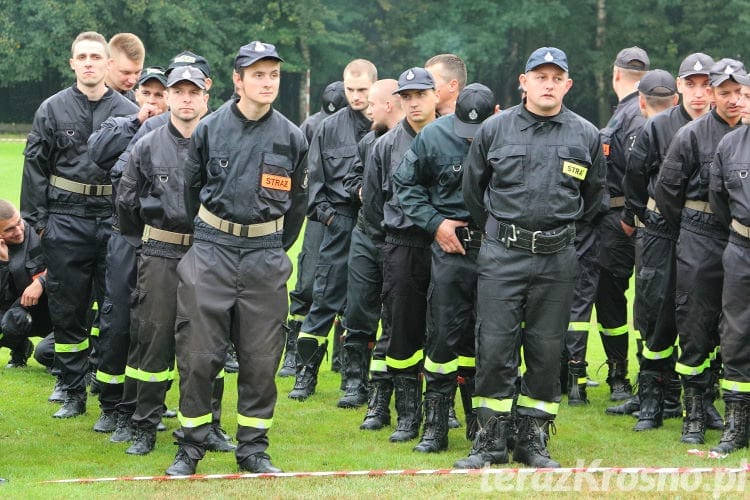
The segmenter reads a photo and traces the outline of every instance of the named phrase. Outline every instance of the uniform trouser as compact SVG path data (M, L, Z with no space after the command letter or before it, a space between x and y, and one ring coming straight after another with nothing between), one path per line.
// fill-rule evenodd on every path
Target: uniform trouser
M625 234L621 225L621 214L619 209L611 209L600 221L598 225L600 241L600 253L599 258L600 270L595 303L599 328L607 358L623 360L627 359L628 349L627 300L625 296L633 270L634 262L634 239Z
M426 382L426 393L434 392L451 395L456 386L457 376L473 377L475 370L475 340L474 331L476 320L476 286L477 282L476 261L478 249L470 248L465 255L445 253L436 242L432 244L431 280L428 290L429 325L425 345L424 371Z
M675 316L679 339L680 353L675 369L682 377L683 387L694 387L698 389L706 389L710 382L710 356L719 344L718 324L722 308L722 298L721 294L723 279L722 254L726 245L726 236L710 236L696 232L694 227L683 223L681 227L676 250L676 312Z
M600 268L598 264L599 252L599 242L598 231L596 227L586 225L578 228L574 244L579 266L579 271L576 282L568 327L565 337L563 358L575 362L583 362L586 358L588 336L592 311L596 295Z
M640 370L665 371L674 369L674 348L677 338L677 328L675 322L675 295L676 241L664 233L647 228L638 228L636 239L636 264L634 321L636 329L640 331L644 344L640 365Z
M36 361L43 366L51 370L53 369L55 356L54 347L54 333L50 333L42 339L36 346L33 354Z
M352 231L356 220L338 212L329 225L325 226L323 237L319 251L318 261L315 271L315 278L313 290L313 300L310 310L303 323L300 332L304 335L326 338L333 324L337 314L342 313L345 305L347 289L347 263Z
M156 428L162 416L166 394L174 377L175 337L174 329L177 303L177 267L179 259L145 255L141 254L138 259L137 282L133 307L133 324L131 330L134 347L131 359L134 363L130 365L136 384L137 391L135 411L131 420L137 427Z
M84 376L88 368L89 341L86 320L93 288L97 293L97 303L103 303L107 244L112 229L110 218L86 218L63 214L51 213L42 238L43 249L48 271L46 291L55 335L55 362L61 371L63 387L69 394L85 392Z
M557 414L561 398L560 363L563 338L567 328L578 270L575 248L572 244L554 254L533 254L528 251L507 246L494 237L485 235L477 260L478 280L477 292L476 365L474 408L488 408L497 412L511 412L520 362L520 349L523 348L526 371L522 376L517 414L550 419Z
M722 295L723 299L722 308L723 313L720 330L724 373L721 386L724 390L723 397L724 401L735 401L750 402L750 307L748 307L748 296L750 296L750 240L738 235L732 234L724 251L722 261L725 272Z
M426 298L430 277L430 247L414 247L385 242L383 249L384 264L383 268L382 313L382 330L389 340L386 352L386 362L388 373L418 373L421 367L426 326L427 302Z
M96 378L100 383L100 391L99 398L101 409L106 412L114 411L123 397L124 386L126 382L125 371L127 362L130 339L130 305L136 279L136 249L126 241L119 231L113 231L108 243L106 279L106 291L103 304L100 308L100 328L98 345L99 351Z
M319 251L325 229L325 225L319 222L306 219L302 248L297 258L297 280L294 289L289 293L290 303L289 314L300 322L308 314L313 300L313 288L316 268L318 263Z
M284 345L283 323L287 312L287 294L286 283L291 273L291 263L282 248L265 248L249 249L233 247L197 240L179 263L177 273L179 278L175 332L177 365L180 379L179 419L184 433L179 442L191 458L201 459L205 451L203 444L211 427L211 399L214 380L223 369L226 351L230 342L234 345L239 365L238 380L238 424L236 457L239 463L250 455L264 451L268 445L267 433L272 423L277 394L275 375Z
M347 339L369 342L375 341L382 308L381 297L383 278L382 270L383 262L383 257L380 245L358 227L352 231L348 263L348 270L346 304L342 325L346 331Z

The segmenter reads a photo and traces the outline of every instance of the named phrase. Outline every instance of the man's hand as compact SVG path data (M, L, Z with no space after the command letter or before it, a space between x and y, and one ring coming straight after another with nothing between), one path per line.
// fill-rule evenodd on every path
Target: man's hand
M24 291L21 297L21 305L25 307L33 306L38 304L40 298L44 291L43 287L39 279L35 279Z
M7 262L9 259L9 253L7 245L5 241L1 236L0 238L0 261Z
M449 253L465 255L466 253L462 244L458 239L455 233L455 229L458 227L464 227L468 225L468 223L464 221L445 219L438 228L435 234L435 240L444 252Z
M146 103L141 108L138 113L137 117L141 124L151 117L159 114L159 109L154 105Z
M623 221L621 219L620 223L623 231L629 238L633 235L635 229L634 227L627 224Z

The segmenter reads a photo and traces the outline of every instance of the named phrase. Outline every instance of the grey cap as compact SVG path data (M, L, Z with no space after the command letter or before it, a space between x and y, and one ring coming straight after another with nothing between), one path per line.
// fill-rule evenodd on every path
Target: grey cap
M342 81L336 81L328 84L325 88L322 95L322 110L327 114L332 114L347 105L347 101L345 93L344 85Z
M661 69L655 69L649 71L643 76L638 84L638 91L642 94L647 96L664 97L675 95L677 91L675 79L669 72Z
M680 65L678 73L678 77L683 78L698 74L708 76L710 73L710 69L715 62L712 57L704 53L699 52L688 55L682 62Z
M709 76L711 87L718 87L727 80L732 79L739 83L737 76L742 77L748 75L742 62L728 58L724 58L716 62L711 68Z
M158 81L160 83L166 88L167 84L164 68L156 66L146 68L142 71L138 81L138 86L142 85L148 81L153 79Z
M182 81L187 81L192 83L204 90L206 89L206 78L202 71L192 66L186 66L177 68L170 73L167 82L167 87L171 87Z
M206 59L199 55L189 51L183 51L171 59L168 67L165 73L168 77L172 70L178 67L189 66L195 67L202 71L206 77L210 77L210 67Z
M246 45L240 47L234 63L235 70L250 66L261 59L274 59L283 62L283 60L279 55L274 45L258 41L253 41Z
M545 64L552 64L557 66L567 73L568 69L568 62L566 54L560 49L553 47L541 47L532 52L525 65L525 73Z
M426 69L419 67L412 67L401 74L398 79L398 86L394 94L400 93L407 90L418 90L435 89L435 84L432 76Z
M454 124L454 132L460 137L469 139L472 138L483 121L493 114L495 109L495 96L491 89L480 83L473 83L466 86L460 93L457 99Z
M624 48L617 54L614 65L621 68L639 71L648 71L650 67L650 60L646 51L640 47L634 46L632 47Z

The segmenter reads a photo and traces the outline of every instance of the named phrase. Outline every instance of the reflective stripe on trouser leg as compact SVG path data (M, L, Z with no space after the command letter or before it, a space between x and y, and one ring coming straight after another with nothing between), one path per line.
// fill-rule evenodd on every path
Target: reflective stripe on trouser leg
M750 289L749 283L750 279L750 253L746 245L745 240L741 240L743 246L735 242L735 238L739 240L738 236L732 235L723 255L723 267L727 271L724 276L722 298L723 296L721 338L721 356L723 364L723 379L721 383L725 401L738 400L750 401L748 394L750 390L750 310L747 299ZM729 394L730 391L738 394Z
M571 305L570 320L564 343L567 360L585 361L586 357L588 336L590 328L591 316L596 295L600 269L598 261L599 255L599 244L598 229L589 225L582 225L577 228L574 243L578 265L578 273L575 284L573 300Z

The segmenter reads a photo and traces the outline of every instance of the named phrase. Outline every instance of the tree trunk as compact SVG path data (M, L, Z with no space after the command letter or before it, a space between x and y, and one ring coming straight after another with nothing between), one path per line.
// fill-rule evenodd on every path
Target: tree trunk
M310 55L309 48L306 42L300 40L299 44L306 69L304 74L301 78L301 82L299 88L299 108L300 124L309 116L310 108Z
M609 108L608 99L609 88L606 76L610 74L606 71L595 71L595 78L597 95L599 126L603 127L609 119L611 112ZM606 0L597 0L597 20L595 46L598 54L600 55L599 60L608 60L603 52L605 44L606 32Z

